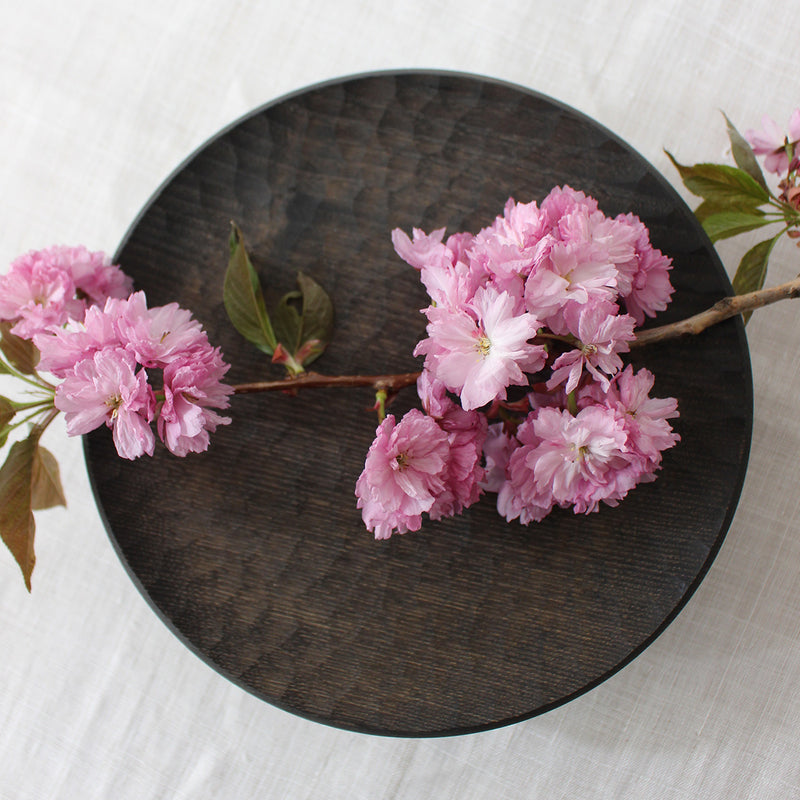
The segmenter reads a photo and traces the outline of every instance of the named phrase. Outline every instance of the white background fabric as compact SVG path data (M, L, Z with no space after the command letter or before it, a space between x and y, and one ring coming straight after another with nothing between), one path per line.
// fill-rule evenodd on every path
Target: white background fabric
M749 471L737 514L721 552L693 599L666 632L635 661L593 691L550 713L498 731L445 739L407 740L358 735L309 722L266 704L226 681L182 645L147 605L117 560L91 496L80 441L67 439L59 422L44 442L60 459L70 507L38 514L36 572L30 597L8 552L0 552L0 797L7 799L383 798L455 800L537 798L800 798L800 372L800 304L786 303L756 314L748 328L755 384L755 423ZM4 0L0 32L0 269L29 248L78 243L112 252L148 197L180 162L217 130L264 102L318 81L376 69L422 67L475 72L525 85L576 107L620 135L679 186L662 147L688 162L728 158L722 110L744 131L769 112L782 126L800 101L796 5L776 0L645 0L460 2L270 1L123 0ZM787 244L774 255L769 282L787 280L799 271L800 253ZM719 248L730 273L743 250L739 244Z

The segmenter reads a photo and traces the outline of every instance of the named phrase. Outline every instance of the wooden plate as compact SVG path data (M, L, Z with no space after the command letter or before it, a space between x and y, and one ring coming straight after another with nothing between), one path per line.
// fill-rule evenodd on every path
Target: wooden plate
M97 500L115 546L143 595L183 641L224 676L281 709L357 731L407 736L462 734L522 720L565 702L598 684L639 654L679 612L706 573L730 524L743 482L751 433L753 385L741 322L729 321L692 340L654 346L634 357L656 374L655 395L679 398L681 443L666 454L659 479L632 492L619 507L584 517L561 511L528 528L501 520L488 497L457 519L424 524L422 531L378 543L364 530L352 491L376 427L368 390L338 390L236 397L231 425L216 432L209 452L179 460L163 450L131 464L116 456L107 429L86 437L86 457ZM394 227L477 231L501 212L505 199L541 200L554 185L568 184L596 197L606 214L634 211L649 226L654 245L673 257L674 301L659 323L697 312L732 290L720 263L689 209L664 179L631 148L587 117L530 91L481 78L443 73L402 72L358 77L317 86L266 106L219 134L183 165L157 193L132 227L116 257L155 306L176 301L193 311L234 366L228 376L233 384L278 375L265 357L239 337L228 322L221 301L231 220L242 228L263 281L278 295L290 290L301 268L331 293L337 314L336 339L314 368L329 374L404 372L420 368L411 351L424 332L425 295L416 272L394 255L389 234ZM401 414L416 401L411 389L391 409Z

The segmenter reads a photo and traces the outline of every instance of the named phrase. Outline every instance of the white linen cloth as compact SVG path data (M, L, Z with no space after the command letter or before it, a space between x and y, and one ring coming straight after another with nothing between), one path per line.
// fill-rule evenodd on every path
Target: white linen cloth
M30 597L8 551L0 554L0 795L5 800L196 798L374 798L460 800L483 798L665 798L800 798L800 325L800 303L787 302L756 314L747 329L754 371L755 419L750 465L741 501L725 544L702 585L678 618L641 656L595 690L545 715L496 731L444 739L406 740L354 734L306 721L262 702L219 676L175 638L140 595L116 557L91 496L80 441L67 439L59 422L44 441L61 463L69 507L37 514L37 563ZM798 10L792 2L728 0L584 0L480 2L275 2L30 0L4 3L0 36L0 262L2 271L18 253L52 244L78 244L112 253L145 201L177 165L220 128L265 102L323 80L380 69L422 67L470 72L518 83L563 101L609 127L650 160L688 198L662 147L686 163L728 159L723 109L741 130L758 126L764 112L783 125L799 102ZM773 255L769 283L787 280L799 272L800 253L787 243ZM731 274L743 250L738 243L719 248Z

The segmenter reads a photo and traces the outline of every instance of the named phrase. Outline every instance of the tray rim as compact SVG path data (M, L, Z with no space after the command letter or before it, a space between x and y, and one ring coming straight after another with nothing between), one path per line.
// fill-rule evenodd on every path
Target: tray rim
M718 533L700 569L670 612L652 632L626 656L607 670L569 694L524 713L480 724L426 731L376 728L367 724L355 725L345 724L294 707L280 700L267 696L215 662L182 632L152 598L126 557L109 521L102 503L89 450L90 434L82 436L82 447L93 498L112 546L132 582L150 608L185 647L218 674L261 701L301 718L343 731L393 738L439 738L472 734L498 729L534 718L564 705L596 688L640 656L680 614L706 577L726 538L741 498L752 444L754 413L754 399L752 367L744 324L739 316L724 323L734 325L742 360L746 430L742 433L743 447L736 483L731 486L731 499ZM420 68L389 69L348 74L327 79L292 90L263 103L224 126L204 141L179 163L156 188L129 225L113 255L113 263L118 263L119 257L142 220L177 176L207 148L244 123L270 109L294 98L330 87L366 79L406 77L460 79L503 87L541 100L590 125L639 158L668 195L693 216L693 212L672 183L633 147L618 135L588 115L564 102L526 86L502 79L464 71ZM697 224L697 233L709 255L709 259L731 295L733 290L727 273L716 250L701 226ZM649 319L642 328L654 323Z

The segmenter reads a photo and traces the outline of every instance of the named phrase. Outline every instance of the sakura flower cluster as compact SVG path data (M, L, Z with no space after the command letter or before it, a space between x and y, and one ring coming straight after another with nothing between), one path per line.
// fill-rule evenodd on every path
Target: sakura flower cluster
M378 539L420 528L423 514L435 519L461 512L486 492L497 493L497 511L508 520L540 521L556 506L584 514L598 510L600 502L615 506L636 484L654 479L663 451L680 440L667 420L678 416L676 400L650 398L654 380L651 372L624 367L621 355L628 351L637 326L667 307L673 291L669 278L672 261L651 245L648 229L634 214L606 217L594 199L567 186L554 188L541 204L508 201L501 216L477 234L413 231L412 238L398 228L391 234L396 253L418 271L432 303L421 312L427 317L426 335L414 352L425 360L417 387L423 410L414 409L397 422L391 414L381 422L355 490L366 526Z
M154 453L156 434L171 452L179 456L206 450L211 432L231 420L216 413L228 406L232 389L221 381L228 368L217 348L213 348L199 322L176 304L148 309L144 292L131 293L132 281L101 253L91 253L84 248L55 247L26 254L13 263L8 273L0 278L0 318L13 322L12 334L33 341L40 354L37 370L49 373L57 379L53 401L55 408L64 413L67 433L80 436L105 424L112 430L115 447L122 458L131 459Z

